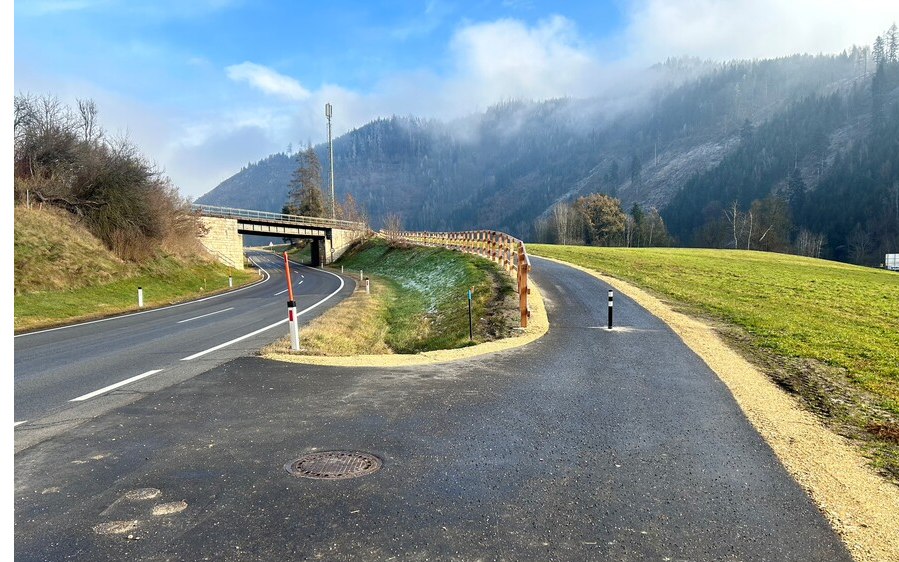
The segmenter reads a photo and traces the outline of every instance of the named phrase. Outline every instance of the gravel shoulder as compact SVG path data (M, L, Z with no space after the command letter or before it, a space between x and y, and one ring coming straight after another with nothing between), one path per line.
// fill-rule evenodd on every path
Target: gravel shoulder
M807 492L841 537L854 558L860 562L899 561L899 488L877 475L847 440L831 432L812 414L802 409L795 399L725 343L712 326L678 312L658 298L630 284L566 262L558 262L587 272L626 295L663 321L715 372L728 388L750 422L770 446L790 474ZM527 344L543 336L549 329L545 308L539 289L532 285L531 301L532 315L528 327L520 336L460 349L435 351L413 355L388 355L341 357L306 356L272 352L264 353L265 358L281 361L321 365L382 367L424 365L470 358Z

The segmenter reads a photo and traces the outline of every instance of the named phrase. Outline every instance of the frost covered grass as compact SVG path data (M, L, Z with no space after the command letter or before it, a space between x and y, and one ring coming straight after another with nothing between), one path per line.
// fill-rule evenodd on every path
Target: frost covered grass
M719 320L723 332L782 386L800 395L808 407L842 424L842 434L894 444L881 451L883 462L899 477L899 273L783 254L733 250L605 248L543 245L528 245L529 252L574 263L624 280L668 298L693 313Z
M366 309L357 339L368 340L373 353L379 353L380 345L364 334L378 333L376 326L383 326L383 344L390 353L415 353L440 349L451 349L484 342L506 335L514 324L510 321L514 316L514 305L510 306L512 292L511 279L489 260L443 249L393 245L381 239L374 239L341 258L336 265L343 265L347 274L356 274L362 269L364 276L371 278L371 296L364 295L364 284L360 283L361 295L379 303ZM472 291L473 338L469 342L468 289ZM338 306L337 314L361 314L359 307L348 306L346 312L341 313ZM327 348L325 341L315 347Z

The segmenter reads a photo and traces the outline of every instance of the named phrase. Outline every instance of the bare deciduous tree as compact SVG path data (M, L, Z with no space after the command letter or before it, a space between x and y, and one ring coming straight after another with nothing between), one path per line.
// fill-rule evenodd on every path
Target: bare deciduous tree
M824 235L812 232L802 228L797 236L796 243L796 254L809 257L820 258L824 243Z
M742 213L739 209L738 203L734 201L729 208L724 210L724 214L732 228L733 242L733 247L738 250L739 247L739 239L743 229L744 218Z
M388 213L384 218L384 230L388 239L389 240L394 242L400 240L400 234L402 231L402 220L400 215L396 213Z
M83 100L79 99L77 102L80 118L80 128L82 132L81 138L85 141L92 142L102 136L102 132L97 125L98 108L93 100Z
M570 205L561 201L555 204L551 209L553 218L555 222L558 243L564 245L569 244L569 228L570 218L573 213Z

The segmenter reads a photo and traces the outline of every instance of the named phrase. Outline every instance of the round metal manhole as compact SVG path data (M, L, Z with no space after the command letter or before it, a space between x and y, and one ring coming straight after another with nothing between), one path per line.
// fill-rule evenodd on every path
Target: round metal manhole
M382 461L376 456L362 452L340 451L323 451L308 454L286 464L285 469L291 474L297 477L331 480L354 478L374 473L382 467Z

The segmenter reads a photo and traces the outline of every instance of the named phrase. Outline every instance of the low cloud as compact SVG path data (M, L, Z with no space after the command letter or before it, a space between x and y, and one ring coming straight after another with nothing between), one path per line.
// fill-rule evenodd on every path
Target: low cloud
M294 100L300 100L308 98L311 93L296 80L278 73L271 69L264 66L249 62L244 62L239 64L226 67L226 74L230 80L247 82L253 87L267 94L278 96Z
M450 46L456 66L456 74L450 81L458 92L468 92L467 99L481 106L510 98L542 99L555 97L592 95L597 84L591 79L598 74L598 65L588 46L583 45L573 22L561 16L554 16L531 27L518 20L508 19L462 27L455 33Z
M898 14L894 0L868 0L848 4L843 0L692 0L634 0L627 9L629 23L625 35L630 55L636 60L652 63L673 56L689 55L716 60L771 58L800 53L836 53L854 45L871 44L876 36L891 25Z

